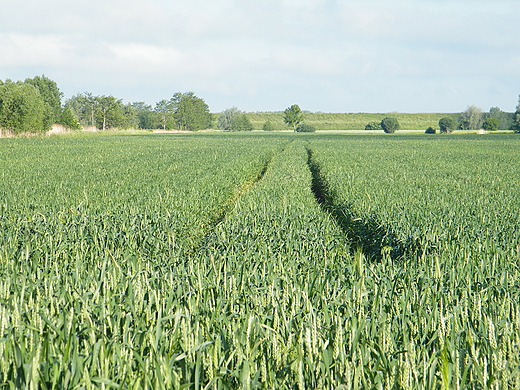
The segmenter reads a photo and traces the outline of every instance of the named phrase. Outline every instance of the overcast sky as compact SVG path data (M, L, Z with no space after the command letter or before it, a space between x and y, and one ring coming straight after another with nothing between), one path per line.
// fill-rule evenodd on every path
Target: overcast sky
M459 112L474 104L486 111L494 105L506 111L514 111L520 92L520 0L157 0L0 0L0 79L21 80L43 74L56 81L67 99L78 92L90 91L95 95L113 95L127 102L142 101L152 105L176 92L192 91L208 103L213 113L234 106L245 111L280 111L295 103L305 110L331 112Z

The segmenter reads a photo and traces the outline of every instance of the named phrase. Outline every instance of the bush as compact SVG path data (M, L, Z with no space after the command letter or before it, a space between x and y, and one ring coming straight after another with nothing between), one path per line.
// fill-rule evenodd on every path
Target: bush
M398 120L394 117L388 116L390 117L386 117L382 120L380 125L382 129L383 129L385 133L393 133L398 130L399 130L400 126Z
M380 122L370 122L365 126L365 130L382 130Z
M436 129L432 128L433 127L428 127L425 132L427 134L436 134Z
M275 127L274 126L270 120L267 120L263 125L263 127L262 127L264 131L275 131Z
M494 131L498 130L499 127L501 122L500 121L498 118L492 117L491 118L487 118L484 122L483 121L482 128L488 131Z
M234 119L231 125L231 131L252 131L253 127L246 114L241 113L235 118Z
M315 132L316 130L315 126L308 124L303 123L303 124L298 125L295 130L297 132Z
M439 128L441 133L449 133L454 130L455 130L457 125L454 119L453 119L449 117L444 117L439 120Z

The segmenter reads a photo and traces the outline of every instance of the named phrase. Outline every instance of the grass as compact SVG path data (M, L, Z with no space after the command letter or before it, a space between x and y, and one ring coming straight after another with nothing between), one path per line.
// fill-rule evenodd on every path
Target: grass
M453 113L448 114L438 113L338 113L305 113L305 122L315 126L317 130L364 130L366 125L370 122L380 122L385 116L395 116L398 120L402 130L425 130L429 127L438 128L438 121L445 116L449 116L458 119L459 114ZM268 120L272 123L277 130L284 130L288 129L287 125L283 122L283 112L275 113L269 112L267 113L248 113L247 115L255 130L261 130L264 123Z
M165 388L221 389L388 388L518 388L520 384L520 288L518 213L520 177L518 155L520 138L511 134L433 137L424 135L244 134L121 134L0 140L0 359L0 386L7 388Z

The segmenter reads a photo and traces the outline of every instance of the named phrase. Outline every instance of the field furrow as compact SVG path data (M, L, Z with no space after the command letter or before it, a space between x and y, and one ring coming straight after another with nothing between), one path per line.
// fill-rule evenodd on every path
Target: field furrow
M123 135L0 140L0 388L287 389L379 388L383 389L520 388L520 211L519 138L513 137L346 136L311 134L253 134Z

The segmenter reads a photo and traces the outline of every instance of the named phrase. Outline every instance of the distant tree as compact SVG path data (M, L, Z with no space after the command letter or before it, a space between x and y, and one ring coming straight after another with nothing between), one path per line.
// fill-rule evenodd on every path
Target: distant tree
M494 118L498 119L500 123L498 129L502 129L505 130L510 129L513 123L513 118L514 114L502 111L499 107L491 107L489 111L489 113L484 114L483 119Z
M131 104L135 112L136 117L137 127L141 129L150 129L154 128L154 113L151 105L148 105L143 102L135 102Z
M498 118L492 117L490 118L488 118L483 122L482 127L485 130L490 131L494 131L498 130L500 125L500 121Z
M520 133L520 95L519 97L519 101L515 112L513 116L513 122L511 128L514 132L519 133Z
M162 100L157 102L154 110L158 117L159 117L160 125L164 130L172 128L174 121L174 117L173 117L175 109L175 104L170 100Z
M47 122L46 127L50 128L54 123L58 123L59 119L61 116L62 106L61 101L64 94L59 89L56 82L43 75L41 76L36 76L33 78L27 78L24 82L32 85L38 89L42 98L47 106L46 108L48 111L46 120Z
M62 109L61 114L58 123L72 130L81 130L82 126L81 125L70 106L66 106Z
M233 121L231 125L231 131L252 131L253 127L246 114L242 113L243 114L238 115Z
M315 126L308 124L303 123L298 125L295 131L298 132L307 132L305 133L311 132L315 132L316 130Z
M384 118L383 119L380 124L381 128L383 129L385 133L393 133L401 128L398 121L395 117L389 116Z
M275 131L275 127L274 126L270 120L266 120L268 121L265 121L262 127L263 130L266 131Z
M457 125L454 119L450 117L444 117L439 120L439 125L440 133L449 133L455 130Z
M96 125L96 113L97 103L96 98L93 94L89 92L80 93L71 97L64 105L70 107L70 108L78 119L81 124L87 126L91 126Z
M432 128L433 127L428 127L425 132L427 134L436 134L436 129Z
M37 88L29 83L17 82L16 83L8 80L0 86L0 128L13 131L16 134L26 132L44 132L49 129L48 116L49 112L48 107Z
M482 124L482 109L474 105L467 108L460 116L459 123L460 121L460 126L462 130L476 130L481 128Z
M218 128L227 131L233 131L233 122L243 113L237 107L233 107L223 111L219 116L217 122Z
M169 100L172 102L174 109L174 120L179 129L184 130L193 131L211 128L212 124L213 118L209 111L209 107L204 100L198 97L192 92L188 92L186 93L177 93Z
M125 119L124 117L122 100L116 98L112 96L107 96L103 95L95 98L96 103L96 117L98 128L105 130L111 128L125 128Z
M297 126L303 121L303 113L300 108L297 104L295 104L285 110L284 113L284 121L288 126L292 126L295 131L296 131Z
M373 122L369 122L365 127L365 130L382 130L381 125L381 123L379 122L371 121Z

